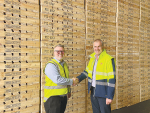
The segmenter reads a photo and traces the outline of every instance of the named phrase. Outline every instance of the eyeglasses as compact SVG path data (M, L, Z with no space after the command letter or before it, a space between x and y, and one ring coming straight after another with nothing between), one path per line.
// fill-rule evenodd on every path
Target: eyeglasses
M54 51L58 53L58 54L63 53L66 51L62 51L56 50Z

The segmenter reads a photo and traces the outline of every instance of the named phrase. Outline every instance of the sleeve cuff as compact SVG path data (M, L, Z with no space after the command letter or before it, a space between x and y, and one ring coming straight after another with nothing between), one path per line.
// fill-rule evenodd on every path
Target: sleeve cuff
M68 85L72 85L73 84L73 80L71 78L70 80L70 84Z

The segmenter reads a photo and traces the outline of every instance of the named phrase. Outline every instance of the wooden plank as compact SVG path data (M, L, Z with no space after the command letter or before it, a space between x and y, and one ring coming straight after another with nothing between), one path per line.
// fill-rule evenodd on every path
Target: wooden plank
M21 16L26 16L32 18L39 18L39 12L27 11L29 10L25 11L27 10L21 10Z
M20 108L21 103L19 102L17 103L13 103L12 105L12 103L8 105L2 105L1 109L4 110L5 110L6 113L10 113L11 111L11 109L18 109L19 106Z
M84 33L85 31L85 27L77 26L73 26L73 31L80 32Z
M84 8L74 7L73 8L73 13L76 14L80 15L84 18L83 19L85 18L85 13Z
M66 61L69 67L70 74L71 73L77 72L75 73L79 72L79 73L83 72L85 68L85 64L84 64L77 62L76 63L72 62L68 62ZM50 59L45 62L42 62L42 68L43 70L46 64Z
M53 49L49 48L42 48L42 51L41 49L42 54L46 54L53 55Z
M41 61L44 62L48 62L52 57L53 59L53 55L42 55L42 57Z
M82 38L78 37L75 37L77 36L73 37L72 36L68 37L60 36L61 35L57 36L58 35L54 33L53 35L51 34L42 34L42 40L45 41L55 41L59 42L63 41L68 42L84 42L85 39L81 37ZM82 33L82 34L78 36L82 36L83 34L83 36L86 35Z
M24 77L25 75L25 77L36 76L40 76L40 70L29 70L25 71L22 71L22 74L20 74Z
M61 7L64 12L65 8L63 8L63 4L62 4L59 2L53 2L47 1L45 2L44 0L45 4L46 2L50 4L43 5L41 6L45 9L43 10L51 9L58 9L56 8L60 9L61 9ZM42 4L44 2L42 1L41 1ZM67 6L66 5L66 7L67 7ZM69 7L69 6L68 5L68 7ZM46 6L46 9L45 8ZM72 8L71 7L71 9L72 9ZM50 11L51 10L49 10L49 11Z
M33 91L32 89L36 89L39 90L40 86L40 84L38 83L33 83L30 85L25 86Z
M9 62L13 62L11 61L16 62L22 61L20 62L33 61L40 61L40 57L39 54L31 54L30 56L30 54L26 56L27 55L23 55L15 54L13 52L13 55L11 54L6 55L8 54L5 55L0 55L1 57L1 61L0 62L4 63L4 61Z
M46 6L54 5L56 3L51 1L46 0L42 0L41 2L40 0L40 5L43 6L43 5Z
M6 14L10 13L14 13L12 14L16 15L14 14L18 15L20 13L19 6L14 5L13 9L10 5L5 5L4 10L8 13Z
M39 40L35 41L37 40L33 41L21 41L21 45L29 47L40 47L40 41Z
M73 7L77 7L83 9L84 8L84 4L83 1L81 2L72 1L72 5Z
M78 84L78 85L73 87L71 91L74 93L75 92L81 91L86 89L84 88L86 87L85 84L80 84L82 83Z
M93 53L93 49L89 50L86 51L86 56L88 56Z
M84 62L85 61L85 57L75 56L73 56L73 60L78 61Z
M37 83L29 85L25 85L23 86L22 84L21 89L21 91L25 93L26 93L26 91L27 89L30 95L30 92L33 92L33 88L34 90L37 89L36 92L39 91L40 87L40 84L39 83L35 84Z
M4 30L0 30L0 36L3 37L5 36L5 34Z
M40 63L38 62L36 63L26 63L22 64L21 62L21 68L40 68Z
M24 31L29 32L30 31L35 32L39 32L39 26L27 25L29 26L21 26L21 31Z
M25 106L28 101L28 106L33 105L39 104L39 99L40 101L39 97L33 98L33 97L29 99L24 103L25 102L21 102L22 107L25 103Z
M70 16L74 15L71 13L67 13L65 14L65 11L61 10L62 9L52 8L52 6L42 6L41 8L41 12L44 13L48 13L52 14L53 13L61 15L65 15L64 14L67 15L69 14Z
M25 106L21 107L20 112L24 113L33 112L39 112L39 105L35 105L31 106L26 106L28 107Z
M8 4L19 5L20 3L16 0L12 1L14 2L7 0L9 1L4 1L4 3Z
M21 33L21 38L26 38L39 40L40 38L40 33L35 33L37 34L33 33Z
M24 94L21 95L21 102L24 102L26 99L27 101L35 98L32 97L32 95L37 98L38 96L39 98L39 90L35 91L32 90L34 89L30 90L26 90Z
M3 23L4 18L4 14L0 12L0 24ZM0 10L3 10L1 6L0 5Z
M62 7L64 5L68 7L72 7L70 6L71 3L72 5L77 5L79 7L80 6L80 8L83 8L83 4L84 4L83 1L82 2L81 1L79 2L77 1L76 2L72 2L72 1L62 1L62 0L59 0L60 2L57 2L57 1L50 2L50 1L41 1L41 5L45 5L45 6L54 6L57 7L57 4L59 7ZM63 2L63 5L58 5L58 4L60 4L61 2ZM71 10L71 8L69 8ZM70 4L67 3L70 3ZM73 7L75 8L74 6ZM77 5L78 4L78 5ZM81 7L82 6L82 7Z
M85 14L83 13L81 14L77 13L73 13L73 19L76 20L74 19L79 20L85 21Z
M8 55L6 56L1 56L1 61L0 62L2 63L7 62L11 62L11 64L13 60L13 62L17 62L21 61L21 57L19 55L17 56ZM25 59L25 61L26 61L26 60Z
M1 66L1 69L9 69L12 68L10 69L15 68L36 68L40 67L40 63L20 63L22 64L18 63L12 64L13 63L9 63L5 64L1 64L0 68Z
M2 80L5 76L7 81L7 77L10 77L17 78L17 79L22 75L25 75L23 74L29 71L24 71L20 72L16 71L11 72L13 71L7 72L3 72L5 71L1 72L0 73L1 78ZM28 75L30 75L29 72ZM21 77L23 78L24 76ZM33 72L34 72L34 71L33 70ZM22 74L22 72L23 72L23 73ZM12 79L13 78L11 78L11 79Z
M20 53L40 53L40 49L38 48L32 49L34 48L22 48L20 49L21 48L18 49L8 48L4 49L6 48L0 48L0 51L3 53L8 52L10 52L17 53L15 52Z
M40 77L34 77L30 78L26 78L21 80L21 84L29 84L36 83L40 83Z
M39 1L35 0L20 0L21 3L29 3L35 5L33 4L38 5L39 3Z
M73 20L78 20L81 21L81 18L77 18L81 16L81 14L75 14L74 16L73 13L66 13L65 11L64 14L61 15L59 14L59 11L57 15L56 11L55 14L52 15L52 13L42 13L41 18L43 20L45 19L45 20L53 20L54 23L58 23L58 22L62 24L66 22L73 22ZM73 18L68 18L67 16L64 15L71 15L72 14L73 15ZM82 18L82 20L85 20ZM76 17L75 15L77 15ZM63 16L62 16L63 15ZM53 20L54 19L54 20ZM59 20L59 21L58 21Z
M5 3L4 2L4 0L1 0L0 3L1 4Z
M42 34L41 38L42 38L43 41L53 41L54 40L59 41L63 41L65 38L62 36L57 36L56 34L52 35L54 34Z
M30 24L33 25L39 25L39 19L29 18L21 18L21 22L24 23Z
M65 45L65 47L69 48L67 47L75 48L84 49L83 43L81 42L75 43L71 42L74 43L69 45L68 41L67 43L61 42L59 42L60 45L60 43L64 45ZM54 47L59 43L54 41L52 42L48 41L50 42L46 41L42 41L42 47L47 47L52 48Z
M21 80L20 79L18 80L12 80L14 81L10 80L4 81L3 87L4 86L6 88L11 89L13 87L17 88L18 87L19 89L19 84L21 84ZM6 91L5 93L7 93ZM9 91L8 93L10 93Z
M11 40L7 39L0 38L1 46L2 46L6 45L4 46L8 48L9 46L11 49L12 45L16 48L19 48L19 44L20 46L21 44L20 48L21 46L24 47L22 46L33 47L40 47L40 42L38 41L22 41L24 40L20 41L18 39L18 41L10 39Z
M53 33L51 34L56 33L63 34L65 32L61 29L56 29L58 30L50 28L46 28L42 27L41 31L42 35L44 33ZM71 33L71 32L70 31L70 33Z
M73 44L73 48L76 49L74 48L83 49L81 50L85 49L85 45L81 43L77 43L79 44Z
M73 32L73 37L78 38L85 38L85 34L83 33L77 32Z
M57 14L49 13L44 13L44 11L41 15L41 19L42 21L45 20L43 21L47 20L51 20L55 18L56 19L52 21L55 22L57 22L59 19L59 24L60 23L63 23L61 22L60 21L64 20L63 19L63 17ZM64 18L66 18L65 16Z
M35 61L33 62L37 61L40 61L40 55L38 53L37 55L35 54L31 56L21 56L21 61Z
M42 47L47 47L52 48L56 46L57 45L59 44L56 42L52 42L48 41L50 42L46 41L42 41L42 45L41 43ZM64 43L60 42L58 43L62 44Z
M71 68L72 67L73 68L84 68L85 65L81 63L81 65L79 62L75 61L69 61L71 62L67 62L68 66ZM82 66L83 66L84 67L82 67ZM77 70L78 70L79 69L77 69Z
M39 12L39 4L35 4L25 3L21 3L21 10L28 10L34 12Z
M39 54L40 52L40 48L34 48L36 49L28 48L21 48L21 53L35 53Z
M85 70L85 66L82 66L82 68L69 68L69 73L72 74L77 74L77 75L81 73Z

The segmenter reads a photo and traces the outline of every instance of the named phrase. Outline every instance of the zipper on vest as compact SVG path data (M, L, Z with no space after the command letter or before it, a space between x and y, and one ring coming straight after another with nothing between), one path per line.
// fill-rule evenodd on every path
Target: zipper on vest
M92 65L93 65L93 70L94 70L95 61L95 57L94 60L94 61ZM93 71L92 72L92 80L91 85L92 87L93 79ZM94 91L93 94L93 98L95 95L95 87L93 91Z

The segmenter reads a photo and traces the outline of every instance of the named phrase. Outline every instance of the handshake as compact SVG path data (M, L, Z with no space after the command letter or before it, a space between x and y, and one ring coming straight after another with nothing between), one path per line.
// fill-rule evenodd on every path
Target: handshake
M79 79L77 78L72 78L73 82L73 86L77 85L79 83Z

